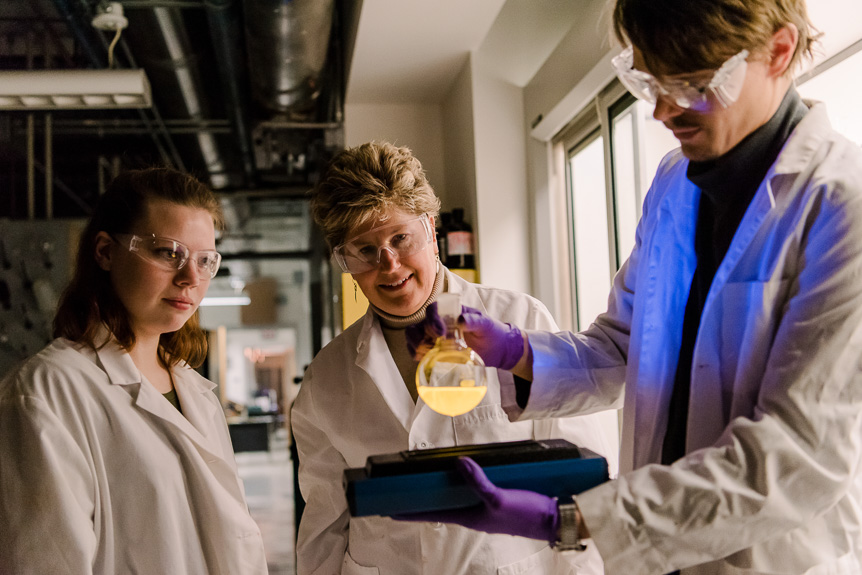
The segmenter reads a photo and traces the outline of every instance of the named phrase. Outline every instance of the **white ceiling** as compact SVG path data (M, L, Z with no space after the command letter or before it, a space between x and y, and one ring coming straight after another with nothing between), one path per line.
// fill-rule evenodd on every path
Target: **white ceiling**
M480 52L483 64L508 81L520 86L525 85L572 25L583 0L363 0L348 82L346 104L389 103L439 103L445 97L471 52Z

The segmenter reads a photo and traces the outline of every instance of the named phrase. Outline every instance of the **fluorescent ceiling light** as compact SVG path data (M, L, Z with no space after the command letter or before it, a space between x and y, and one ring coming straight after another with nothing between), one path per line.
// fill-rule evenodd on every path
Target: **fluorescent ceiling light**
M200 307L221 306L242 306L249 305L251 302L250 297L246 295L241 295L239 296L220 296L204 297L200 304Z
M152 106L151 89L144 70L140 69L104 70L50 70L0 71L0 109L13 110L94 109L119 108L147 108Z

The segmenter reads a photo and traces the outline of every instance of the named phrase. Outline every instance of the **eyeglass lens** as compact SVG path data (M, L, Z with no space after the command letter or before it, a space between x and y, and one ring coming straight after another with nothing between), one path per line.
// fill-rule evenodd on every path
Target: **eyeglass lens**
M144 259L153 263L165 269L179 269L184 268L190 257L201 273L211 278L215 276L220 264L221 256L215 250L202 250L191 253L188 247L180 242L166 238L154 237L143 238L135 235L130 237L129 249Z
M430 232L427 217L424 215L408 222L397 223L379 227L359 235L335 249L336 255L344 270L351 273L358 273L372 269L378 265L381 260L383 251L388 251L392 255L400 259L410 256L420 251L428 245L433 239Z

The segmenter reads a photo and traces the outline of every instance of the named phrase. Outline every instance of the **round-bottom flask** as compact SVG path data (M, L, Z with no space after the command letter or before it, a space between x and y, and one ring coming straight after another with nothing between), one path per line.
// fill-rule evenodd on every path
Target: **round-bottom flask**
M469 412L481 402L487 390L485 383L485 365L481 358L466 344L457 325L457 319L461 312L460 299L457 294L441 294L438 299L438 311L447 326L447 333L437 339L435 345L421 360L417 370L416 380L418 395L431 409L443 415L456 416Z

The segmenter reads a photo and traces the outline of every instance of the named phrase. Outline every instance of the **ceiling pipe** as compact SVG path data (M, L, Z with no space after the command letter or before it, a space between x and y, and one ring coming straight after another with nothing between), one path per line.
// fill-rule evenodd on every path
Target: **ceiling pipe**
M95 68L103 68L107 66L107 56L98 46L95 40L95 35L92 29L89 25L84 26L81 22L88 21L89 14L84 14L79 4L78 8L81 15L76 14L69 0L54 0L53 2L62 19L66 22L78 45L89 61L91 66Z
M129 16L131 23L123 38L142 67L146 70L154 89L154 99L158 96L162 117L167 121L174 119L204 120L210 116L210 105L198 65L199 57L193 50L179 9L158 6L151 9L137 10ZM218 189L240 184L228 165L229 154L227 148L235 144L230 138L218 139L213 133L199 132L182 139L195 147L212 187ZM189 169L195 170L195 162L185 161Z
M288 113L303 121L312 108L321 90L321 72L325 63L332 26L334 0L245 0L243 4L252 91L256 104L272 113Z
M130 18L132 25L124 31L120 42L129 57L134 53L153 84L159 86L161 99L158 107L154 104L152 111L157 123L163 126L162 117L202 119L206 117L207 102L200 78L195 67L197 57L192 51L182 23L182 18L178 8L157 7L138 10ZM79 2L76 10L73 5L77 0L53 0L58 11L67 21L73 34L82 44L82 48L96 68L106 67L106 59L97 48L96 32L91 28L89 21L93 16L80 9L83 3ZM200 133L191 137L207 172L212 188L220 188L239 183L230 179L221 148L226 143L218 142L211 133ZM179 169L185 169L189 162L183 162L179 155L174 153L175 163ZM174 143L164 128L163 133L173 153L176 149ZM98 36L103 44L105 38ZM126 45L132 45L131 52Z
M107 44L102 35L94 30L90 23L92 16L81 3L77 3L77 12L72 4L73 0L53 0L53 5L66 23L80 48L87 57L91 67L101 69L107 67ZM167 152L158 138L156 131L151 132L152 140L166 163L171 163L180 169L184 169L183 163L177 152L173 142L162 124L158 108L154 102L151 111L160 127L160 131L172 153ZM144 123L150 123L143 111L139 109L139 115ZM121 40L120 44L126 52L127 57L130 56L125 41ZM130 59L130 67L137 68L136 64Z
M243 169L248 185L253 185L255 181L255 165L248 119L249 102L243 87L249 85L245 70L245 59L241 41L243 32L240 26L240 14L235 0L204 0L215 54L219 65L218 70L226 103L226 109L236 136L236 140L240 150Z

